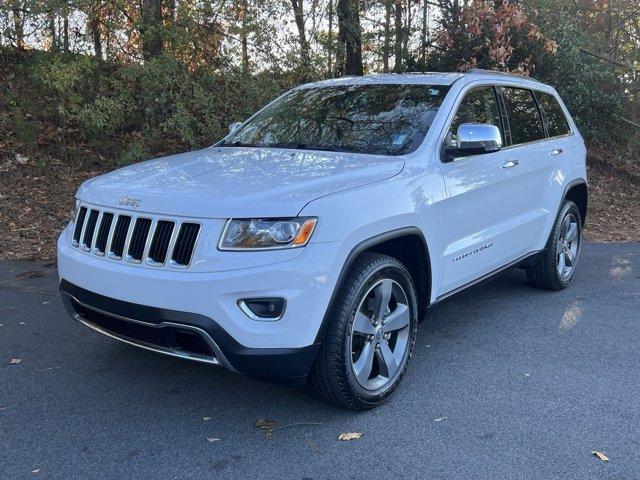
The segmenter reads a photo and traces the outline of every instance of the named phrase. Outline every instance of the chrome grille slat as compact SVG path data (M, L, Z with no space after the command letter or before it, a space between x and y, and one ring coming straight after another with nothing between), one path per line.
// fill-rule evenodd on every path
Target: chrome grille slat
M83 228L80 245L82 249L86 251L90 251L92 243L98 216L99 216L99 211L94 209L90 209L88 217Z
M157 227L157 220L153 219L152 218L152 222L149 228L146 239L141 260L148 258L149 252L153 238L155 234L155 231Z
M103 215L103 211L98 211L95 227L94 227L92 236L91 243L89 246L90 250L94 248L98 234L101 224Z
M122 261L135 264L143 263L155 267L188 268L192 261L202 224L196 221L179 221L161 216L155 217L131 211L116 211L81 205L76 216L71 241L73 246L89 254L106 257L111 261Z
M175 241L175 222L164 220L158 220L154 233L150 249L145 256L147 259L147 263L157 266L161 266L166 262L168 253L170 251L172 237Z
M131 218L131 220L129 224L125 240L123 251L121 256L124 258L128 255L128 253L130 246L134 228L135 228L136 220L135 218Z
M114 214L110 212L102 212L100 221L98 223L99 226L97 230L93 251L96 255L103 256L108 250L108 244L113 225Z
M82 233L84 226L86 215L87 209L88 208L84 207L79 208L76 216L73 235L72 242L74 246L78 246L82 237Z
M108 257L115 259L121 259L126 249L127 232L129 231L131 224L131 217L127 215L118 215L118 218L116 222L116 228L113 234L113 238Z
M126 251L126 260L135 263L140 263L144 257L144 250L152 223L151 219L143 217L138 217L135 221L131 232L131 236L129 240L129 245Z

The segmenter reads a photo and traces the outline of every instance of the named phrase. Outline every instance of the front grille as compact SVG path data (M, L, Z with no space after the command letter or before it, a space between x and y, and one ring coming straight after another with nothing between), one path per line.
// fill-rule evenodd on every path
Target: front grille
M190 265L200 229L200 223L166 220L155 220L147 217L103 211L83 206L79 209L73 231L73 246L100 256L105 255L113 260L135 263L144 263L154 266L164 266L170 258L169 266L177 268L185 268Z

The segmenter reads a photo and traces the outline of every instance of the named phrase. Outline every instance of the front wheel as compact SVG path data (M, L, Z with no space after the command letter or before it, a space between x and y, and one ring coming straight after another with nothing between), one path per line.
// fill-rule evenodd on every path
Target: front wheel
M329 313L329 325L313 369L311 379L318 392L331 402L353 409L366 409L375 407L384 401L397 387L406 370L414 346L417 326L417 305L415 289L409 272L398 260L385 255L366 253L358 259L345 280Z
M581 243L581 219L579 210L574 202L567 199L560 210L544 251L534 264L527 269L527 275L530 283L537 287L552 290L560 290L566 288L572 281L580 253Z

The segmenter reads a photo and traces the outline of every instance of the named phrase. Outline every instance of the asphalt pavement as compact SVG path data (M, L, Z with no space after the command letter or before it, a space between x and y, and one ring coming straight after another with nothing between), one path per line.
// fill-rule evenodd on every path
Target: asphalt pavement
M370 412L350 412L323 402L309 389L295 390L256 381L213 367L170 358L135 348L97 334L68 317L58 297L55 265L33 262L0 262L0 479L396 479L640 479L640 244L585 244L573 285L563 292L551 293L529 287L522 271L513 271L492 282L449 298L421 324L411 366L395 396L383 406ZM363 433L359 439L341 442L337 437L344 432ZM269 433L254 426L260 419L273 421ZM592 451L603 452L611 461L599 460Z

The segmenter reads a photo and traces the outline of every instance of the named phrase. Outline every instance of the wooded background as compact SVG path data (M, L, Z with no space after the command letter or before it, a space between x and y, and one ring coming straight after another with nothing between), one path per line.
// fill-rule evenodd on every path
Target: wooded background
M640 145L640 1L634 0L215 0L0 0L0 202L15 202L15 208L1 211L17 236L47 248L81 179L131 162L210 145L225 135L230 123L244 119L261 106L295 84L324 78L380 72L461 71L475 67L532 76L559 89L588 144L593 193L601 189L601 212L590 217L608 228L632 206L636 208L633 221L620 219L615 232L606 234L606 239L639 239ZM25 219L15 192L31 196L42 195L40 208L58 211L45 229L42 218ZM5 241L5 257L15 253L21 244L10 239ZM53 185L46 184L53 171L57 175ZM55 187L70 191L61 196Z
M636 0L531 0L527 1L391 0L137 0L2 0L0 11L0 43L5 56L17 51L29 54L13 58L19 80L10 76L1 88L8 109L25 110L34 99L20 98L13 82L27 79L37 98L49 97L45 110L60 130L52 145L64 149L70 137L88 143L110 159L126 163L157 152L209 144L223 136L229 123L243 118L288 87L301 82L349 74L419 71L454 71L477 67L530 75L558 87L588 141L624 147L640 128L638 95L640 75L640 3ZM17 115L12 118L14 134L29 141L40 125Z

